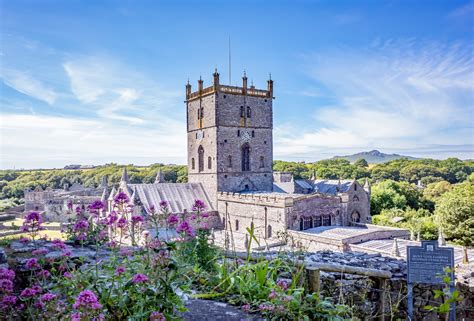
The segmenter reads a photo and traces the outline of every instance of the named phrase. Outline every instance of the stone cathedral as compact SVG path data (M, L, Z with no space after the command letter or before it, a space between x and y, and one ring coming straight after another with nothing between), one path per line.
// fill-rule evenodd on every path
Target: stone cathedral
M186 87L187 140L188 183L166 183L160 171L153 184L131 184L125 169L120 184L109 191L106 184L93 191L111 208L114 196L120 191L126 192L135 205L135 211L146 216L152 207L157 207L162 200L168 201L171 212L185 216L192 211L192 205L195 199L201 199L207 204L211 219L210 225L216 232L232 230L235 246L243 246L247 227L253 227L259 239L267 244L278 241L277 236L281 232L306 245L310 250L319 249L348 250L349 244L377 239L402 238L409 237L405 230L371 226L370 205L370 186L367 180L363 186L355 180L294 179L290 173L273 172L273 105L274 95L273 80L267 80L267 89L258 89L248 83L245 73L242 78L242 86L221 85L217 69L213 74L212 86L205 87L202 79L198 79L197 90L193 91L189 81ZM61 204L66 202L67 194L60 191L48 191L48 197L42 197L25 190L26 202L29 207L36 206L35 200L42 199L45 204L56 204L55 195L61 195Z

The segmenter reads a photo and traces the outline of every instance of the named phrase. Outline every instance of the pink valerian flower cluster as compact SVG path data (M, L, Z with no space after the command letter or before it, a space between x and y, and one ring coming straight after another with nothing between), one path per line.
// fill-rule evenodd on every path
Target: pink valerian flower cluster
M15 272L12 270L5 268L0 268L0 293L2 293L7 294L12 292L13 290L13 281L15 277Z
M25 298L33 297L41 293L42 289L38 286L33 286L35 287L27 288L23 289L21 293L20 292L20 297Z
M176 229L176 232L188 237L193 237L194 235L194 231L192 227L188 221L184 221L180 223Z
M207 207L204 202L204 201L197 199L194 204L192 208L193 211L198 212L202 212Z
M96 200L87 207L89 213L95 216L98 216L103 209L105 208L105 204L101 201L100 200Z
M135 215L131 217L131 221L133 225L137 225L143 223L144 221L144 220L143 216L139 215Z
M162 313L155 311L151 313L150 316L149 320L152 321L166 321L166 318Z
M61 249L61 250L66 248L66 247L65 243L61 240L60 239L56 239L52 241L52 244L53 248L57 249Z
M40 268L40 264L38 263L38 259L34 258L29 258L31 259L27 259L25 265L26 268L31 270L34 269Z
M281 280L281 279L277 281L277 285L284 291L288 289L288 285L287 281L283 280Z
M121 191L114 197L114 202L117 204L125 204L130 202L129 198L126 193L125 193Z
M208 229L208 225L205 223L203 223L203 220L209 217L209 213L203 211L205 210L207 206L205 205L204 201L197 199L194 204L192 208L192 209L195 213L191 216L191 220L196 220L199 229L206 230Z
M5 295L0 302L0 309L4 310L7 308L15 306L15 305L17 302L17 297L12 295Z
M50 277L51 275L51 273L47 270L42 270L38 272L37 275L39 277L45 278L46 279Z
M167 221L170 226L174 226L179 223L179 219L177 215L175 214L171 214L168 218L168 220Z
M41 296L41 301L44 302L48 302L52 301L57 298L57 295L53 293L46 293Z
M43 221L41 214L38 212L33 211L28 213L25 217L21 230L23 232L29 233L32 239L34 240L37 235L40 231L44 229L41 225Z
M266 311L270 312L274 310L275 308L275 306L271 304L262 304L260 305L259 306L259 310L262 312L268 312Z
M98 310L102 308L102 306L98 301L97 297L94 292L93 292L89 290L83 290L78 296L76 299L74 305L73 303L73 308L77 310L78 309L82 308L88 310Z
M71 211L73 210L73 203L70 199L70 201L68 201L67 206L68 210Z
M144 283L148 281L149 279L146 275L142 274L135 274L132 279L132 282L136 284L140 283Z
M162 210L166 210L168 207L168 202L164 200L160 201L159 205Z
M241 307L244 312L248 313L250 310L250 305L248 304L244 304L246 305L242 305L242 307Z
M87 234L89 230L89 225L88 221L84 218L81 218L74 224L73 229L73 233L75 234L76 240L81 241L85 241L87 237Z
M118 267L117 267L115 271L115 275L119 276L120 275L124 273L126 269L124 268L126 267L120 266Z

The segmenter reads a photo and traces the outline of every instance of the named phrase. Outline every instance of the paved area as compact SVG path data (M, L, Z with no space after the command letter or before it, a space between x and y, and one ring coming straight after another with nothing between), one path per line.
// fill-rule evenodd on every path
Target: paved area
M183 314L184 320L195 321L264 321L259 315L245 313L237 307L225 303L207 300L191 299L186 304L188 311Z

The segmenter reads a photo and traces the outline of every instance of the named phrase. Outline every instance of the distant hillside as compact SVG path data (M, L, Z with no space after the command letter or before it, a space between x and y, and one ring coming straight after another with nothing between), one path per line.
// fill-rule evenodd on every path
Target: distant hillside
M402 158L406 158L410 160L414 160L418 159L418 158L396 154L386 154L381 152L377 150L372 150L372 151L356 153L357 154L342 156L336 156L332 159L346 159L352 163L362 158L366 160L370 164L376 164L383 163Z

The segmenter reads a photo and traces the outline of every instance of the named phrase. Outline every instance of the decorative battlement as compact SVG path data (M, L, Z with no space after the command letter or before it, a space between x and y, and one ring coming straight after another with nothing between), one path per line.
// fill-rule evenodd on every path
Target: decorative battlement
M293 205L293 198L283 194L271 193L247 193L225 192L218 192L218 201L242 201L246 203L254 203L262 205L267 205L281 207L287 207Z
M269 98L273 99L273 80L269 79L267 82L267 90L257 89L252 85L249 87L247 87L247 78L245 72L242 78L243 82L243 86L242 87L226 85L221 85L219 82L219 74L216 69L213 75L213 85L205 88L203 88L203 80L200 78L198 81L198 90L194 92L191 91L191 85L188 80L186 87L186 100L189 101L202 97L215 93L220 92L226 94L249 96L263 98Z

